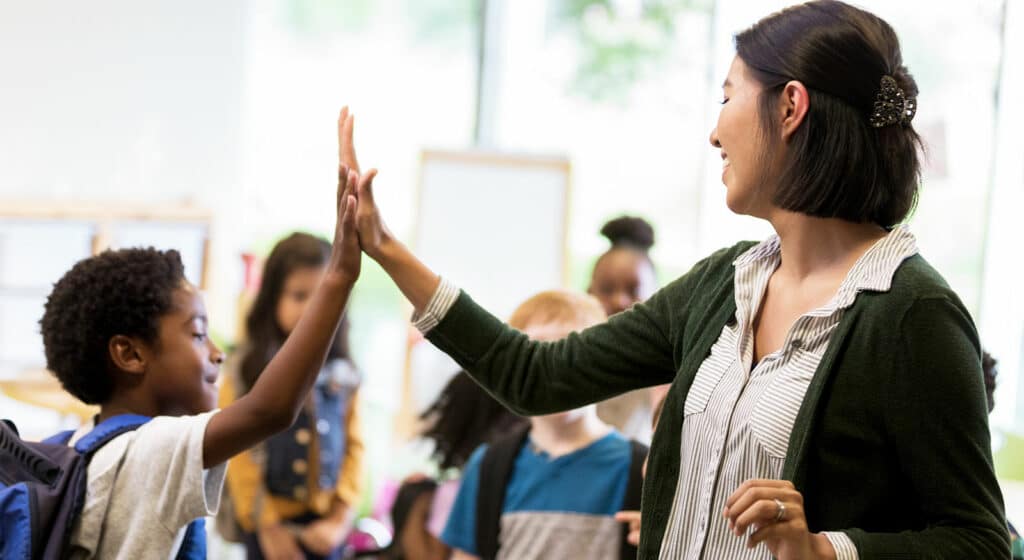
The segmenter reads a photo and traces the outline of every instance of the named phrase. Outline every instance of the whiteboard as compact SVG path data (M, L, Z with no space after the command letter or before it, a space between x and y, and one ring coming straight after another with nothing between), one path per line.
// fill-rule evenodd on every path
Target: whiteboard
M568 280L567 236L571 181L569 161L564 157L508 154L486 151L429 151L422 152L416 223L412 245L417 256L433 270L470 294L476 302L505 320L519 304L540 291L566 287ZM408 350L403 410L421 411L433 400L450 377L459 369L455 362L428 344L417 344Z
M539 291L563 287L567 278L567 244L570 167L568 160L558 157L521 156L479 151L461 152L425 151L422 156L416 225L413 245L417 255L435 271L465 289L482 306L502 317L508 316L520 302Z

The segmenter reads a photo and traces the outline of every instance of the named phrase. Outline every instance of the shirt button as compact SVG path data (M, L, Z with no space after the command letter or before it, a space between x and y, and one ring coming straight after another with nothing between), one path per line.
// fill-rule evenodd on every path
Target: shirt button
M794 339L791 343L791 348L795 350L796 350L800 349L803 345L803 341L800 339Z
M302 459L297 459L293 461L292 466L293 472L300 475L305 474L307 471L308 466L306 461Z
M330 425L328 421L324 419L319 419L317 422L317 430L320 435L327 434L330 428Z
M303 428L296 431L295 436L296 442L302 445L308 445L311 439L311 435L308 429Z

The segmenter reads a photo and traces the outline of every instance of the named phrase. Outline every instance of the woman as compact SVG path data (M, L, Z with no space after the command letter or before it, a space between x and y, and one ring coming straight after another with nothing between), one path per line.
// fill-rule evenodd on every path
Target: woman
M723 106L710 141L721 153L727 206L734 212L767 220L778 234L759 244L741 243L714 253L644 303L556 344L536 344L501 323L420 263L383 226L370 189L358 190L360 244L389 274L417 310L417 324L433 343L457 359L476 380L520 414L539 414L576 407L640 387L672 382L652 445L644 491L640 558L796 559L801 558L1007 558L1010 550L1001 497L992 467L978 337L969 314L938 273L917 252L913 236L901 224L914 205L919 180L918 137L911 123L918 88L903 64L895 31L876 16L838 1L818 1L770 15L736 37L737 53L724 84ZM343 162L355 165L350 118L340 122Z

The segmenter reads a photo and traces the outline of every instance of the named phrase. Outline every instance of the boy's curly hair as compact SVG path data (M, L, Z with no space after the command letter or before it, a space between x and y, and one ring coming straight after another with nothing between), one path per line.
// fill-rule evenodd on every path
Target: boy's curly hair
M113 391L113 380L108 369L109 359L107 347L111 338L116 335L137 336L148 342L157 340L159 318L171 309L173 291L185 282L184 269L179 253L174 250L161 251L150 247L109 251L79 261L56 283L46 302L44 314L40 322L48 368L54 373L68 392L86 403L99 404L109 399Z

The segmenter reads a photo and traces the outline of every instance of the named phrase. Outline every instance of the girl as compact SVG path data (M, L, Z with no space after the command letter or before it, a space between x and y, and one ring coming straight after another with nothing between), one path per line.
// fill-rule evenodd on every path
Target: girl
M656 240L652 226L642 218L623 216L606 223L599 232L610 241L611 247L597 259L593 269L588 292L599 300L609 317L621 312L650 297L657 289L654 265L648 252ZM652 435L651 418L652 405L662 397L668 386L632 391L597 404L597 412L602 420L612 425L628 438L649 443Z
M347 318L343 318L306 406L296 422L285 431L270 438L263 445L243 453L229 462L227 482L238 523L246 533L245 543L248 558L340 558L341 545L350 528L352 511L360 492L363 445L358 422L356 395L360 380L349 354ZM246 320L247 341L238 353L238 362L229 363L221 393L222 406L245 394L291 333L324 272L329 246L322 240L305 233L294 233L274 246L266 262L261 286Z
M423 265L383 226L371 188L359 189L359 239L364 251L382 265L417 310L416 323L432 342L457 360L484 386L520 414L538 414L570 409L637 388L672 382L650 452L643 502L639 558L777 559L862 558L1008 558L1010 545L1000 490L993 469L978 337L972 319L955 293L920 254L904 221L915 204L920 179L919 138L912 124L918 92L892 28L877 16L839 1L823 0L798 5L766 17L735 37L737 52L724 83L722 108L709 142L720 152L726 204L733 212L767 220L777 234L760 243L743 242L714 253L643 303L563 341L538 344L506 326ZM341 123L343 161L355 165L349 117Z

